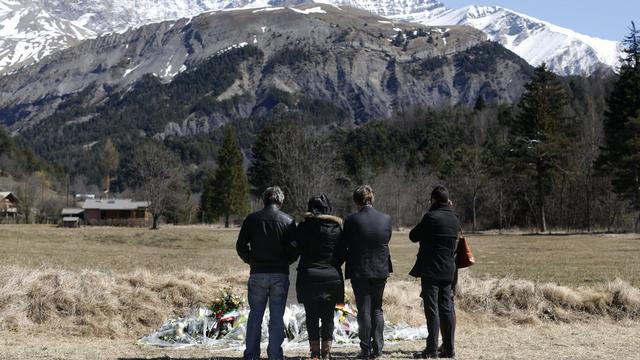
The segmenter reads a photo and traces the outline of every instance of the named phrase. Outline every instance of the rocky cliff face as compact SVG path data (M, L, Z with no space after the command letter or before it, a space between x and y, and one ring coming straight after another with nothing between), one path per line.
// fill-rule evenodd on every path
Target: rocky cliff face
M192 105L202 99L193 98L182 105L188 108L159 132L183 134L209 128L233 119L246 117L260 112L266 100L276 90L296 98L301 97L329 102L343 110L350 121L363 122L387 117L394 112L417 106L436 106L474 103L479 95L490 101L512 102L520 96L529 68L525 62L499 45L485 42L486 38L482 32L466 27L427 27L404 23L396 23L360 10L315 4L294 8L255 9L210 13L193 18L150 25L120 34L102 36L56 54L17 73L0 78L0 120L16 133L70 108L91 109L91 113L80 112L68 121L85 123L100 120L100 105L114 98L127 98L147 74L164 86L180 81L209 61L237 48L254 47L263 55L239 62L230 83L205 85L225 87L213 98L211 93L198 94L212 103L225 103L224 110L205 112L193 110Z

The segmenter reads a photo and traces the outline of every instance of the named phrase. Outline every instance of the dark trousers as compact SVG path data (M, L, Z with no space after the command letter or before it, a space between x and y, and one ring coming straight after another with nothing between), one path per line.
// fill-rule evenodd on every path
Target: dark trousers
M424 307L428 330L427 346L426 347L427 352L436 352L438 347L438 338L439 332L442 332L443 342L443 350L449 352L454 352L455 322L455 312L452 295L452 282L431 282L422 278L422 291L421 295L424 302Z
M383 329L384 331L384 319L382 306L384 289L386 284L386 278L374 278L370 279L364 278L351 279L358 312L357 316L359 331L360 346L363 351L375 354L381 353L384 346Z
M326 341L329 340L333 340L335 303L324 301L319 301L313 302L304 303L306 318L306 323L308 335L310 341L317 341L321 338Z

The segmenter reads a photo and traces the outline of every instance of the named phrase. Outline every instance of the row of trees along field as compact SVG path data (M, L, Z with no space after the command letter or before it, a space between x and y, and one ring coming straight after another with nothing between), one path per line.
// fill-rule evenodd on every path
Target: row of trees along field
M0 191L13 191L18 198L18 209L24 222L41 222L46 223L51 221L59 215L60 209L65 203L64 197L51 189L60 189L61 180L65 177L61 167L54 166L41 158L32 151L28 147L18 143L4 128L0 126ZM7 221L0 216L0 223Z
M570 78L563 83L543 65L536 69L517 106L487 105L481 97L474 108L416 109L399 114L391 119L348 129L282 120L269 123L259 133L252 148L252 162L247 173L256 196L273 183L282 186L286 195L285 210L298 215L304 211L308 197L323 191L330 196L338 213L344 215L351 211L350 191L356 184L371 183L377 194L377 206L393 215L397 227L414 225L428 206L428 193L435 184L447 184L453 195L458 213L473 230L516 227L537 228L543 232L553 229L610 230L620 228L632 222L637 232L640 221L640 56L638 32L633 25L631 33L624 41L626 46L619 73L612 83L603 80L595 84L584 78ZM227 130L217 172L205 177L202 207L210 221L223 214L228 225L229 214L245 215L248 210L247 187L238 146L232 130Z

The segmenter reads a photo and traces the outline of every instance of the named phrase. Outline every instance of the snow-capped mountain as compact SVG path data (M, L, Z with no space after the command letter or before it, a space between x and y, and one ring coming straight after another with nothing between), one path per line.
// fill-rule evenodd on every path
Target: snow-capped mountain
M436 0L315 0L316 3L329 3L339 5L344 5L362 9L369 11L381 16L404 15L418 13L429 13L434 15L447 10L443 3Z
M251 1L247 0L79 0L75 1L63 0L49 0L43 2L42 6L56 16L70 20L97 33L122 32L129 28L137 28L143 25L182 18L190 18L207 11L214 10L243 7L250 3L264 7L269 6L266 0Z
M146 24L194 16L207 11L228 9L290 6L313 2L335 5L345 5L369 11L382 16L418 13L427 11L437 13L437 9L447 9L440 2L433 0L320 0L316 1L306 0L82 0L78 1L58 0L51 0L43 2L43 7L52 13L98 33L111 32L117 31L121 32L128 28L136 28Z
M418 13L396 15L392 17L408 21L421 23L429 25L468 25L485 32L491 40L496 41L517 54L535 66L545 63L556 73L564 75L583 74L589 75L604 64L614 68L618 63L618 42L591 37L505 8L494 6L469 6L458 9L446 9L438 8L434 11L426 11Z
M0 0L0 71L11 68L17 64L35 62L54 52L77 44L82 40L96 36L94 32L65 19L52 15L35 2L23 1L14 1Z
M263 7L271 6L267 0L73 0L0 0L0 73L8 72L16 68L36 62L52 52L73 46L86 39L113 32L123 32L131 28L137 28L143 25L182 18L190 18L207 11L248 6Z
M293 5L312 1L308 0L74 0L0 0L0 73L37 61L51 52L72 46L85 39L109 32L121 32L147 24L190 17L209 11L242 8L276 7ZM545 61L558 74L589 74L603 64L614 68L618 62L617 42L590 37L501 7L469 6L458 9L449 9L442 3L436 0L315 0L314 2L359 8L394 19L416 22L428 25L469 25L485 32L491 40L499 42L535 66Z

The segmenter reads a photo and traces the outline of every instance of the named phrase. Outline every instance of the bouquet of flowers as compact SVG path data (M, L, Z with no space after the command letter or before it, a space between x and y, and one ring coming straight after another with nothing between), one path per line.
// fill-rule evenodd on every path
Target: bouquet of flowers
M215 318L220 319L226 314L233 311L237 311L241 306L243 302L240 297L232 293L231 289L227 287L227 288L222 289L218 297L214 300L213 304L209 308Z
M344 339L348 339L357 336L357 322L356 317L358 312L353 308L348 304L337 304L335 308L335 312L336 330L338 334Z

